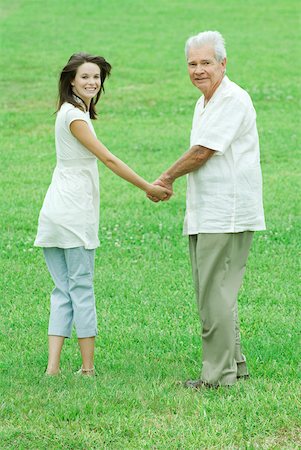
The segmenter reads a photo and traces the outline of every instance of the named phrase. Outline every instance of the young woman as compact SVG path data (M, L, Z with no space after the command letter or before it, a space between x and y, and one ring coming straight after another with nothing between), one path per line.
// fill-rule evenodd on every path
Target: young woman
M82 358L82 366L78 373L84 375L94 375L94 343L97 332L97 324L93 286L94 256L95 250L99 245L98 235L99 219L99 180L97 164L97 158L117 175L141 189L151 196L164 200L171 194L166 188L148 183L108 150L96 137L91 120L96 118L95 106L104 88L105 79L110 75L111 66L103 57L80 53L71 56L61 73L59 83L59 103L55 126L55 137L57 162L50 185L40 212L38 228L35 245L43 248L47 266L55 284L51 297L51 306L48 332L49 338L49 354L46 374L55 375L59 373L60 357L64 339L71 336L72 326L74 321Z

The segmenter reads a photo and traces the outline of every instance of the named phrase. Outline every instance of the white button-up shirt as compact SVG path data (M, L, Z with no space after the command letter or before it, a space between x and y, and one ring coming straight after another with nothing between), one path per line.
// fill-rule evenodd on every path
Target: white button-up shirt
M214 155L200 168L188 174L187 179L187 191L186 210L183 234L188 235L203 233L221 233L265 230L265 224L262 197L262 180L260 164L259 143L256 121L256 113L251 100L247 92L231 81L225 76L222 82L204 108L204 95L199 99L195 108L191 133L190 146L200 145L216 151Z

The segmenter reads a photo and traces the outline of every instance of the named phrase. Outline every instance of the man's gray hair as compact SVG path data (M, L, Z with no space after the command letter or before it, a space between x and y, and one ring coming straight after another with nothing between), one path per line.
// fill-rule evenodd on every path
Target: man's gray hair
M217 31L205 31L191 37L186 41L185 50L186 58L188 58L188 53L191 47L203 47L204 45L208 45L212 46L215 52L216 61L221 62L226 56L225 42L223 36Z

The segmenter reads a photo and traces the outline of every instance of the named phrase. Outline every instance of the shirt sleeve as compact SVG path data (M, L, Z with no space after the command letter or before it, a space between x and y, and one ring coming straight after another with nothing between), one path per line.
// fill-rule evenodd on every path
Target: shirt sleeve
M70 125L73 121L78 120L82 120L89 124L88 118L86 114L78 108L74 107L75 108L69 109L66 113L66 124L70 129Z
M207 116L203 115L200 119L200 125L195 134L194 135L192 145L200 145L211 149L223 154L231 144L238 136L246 113L245 105L234 98L227 97L220 100L219 104L213 105L212 109Z

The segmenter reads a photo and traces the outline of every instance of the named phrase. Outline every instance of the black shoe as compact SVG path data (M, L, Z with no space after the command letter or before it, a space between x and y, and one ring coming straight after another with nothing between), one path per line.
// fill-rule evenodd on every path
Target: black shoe
M220 386L207 383L200 379L196 380L188 380L183 383L184 387L187 388L199 390L200 389L216 389Z
M250 378L250 375L248 374L243 375L237 376L238 381L239 379L242 380L246 380Z

